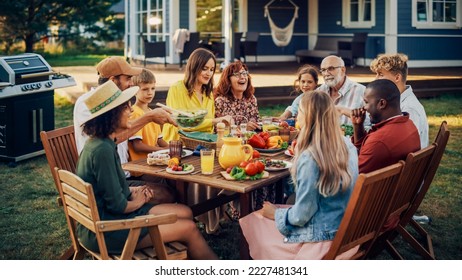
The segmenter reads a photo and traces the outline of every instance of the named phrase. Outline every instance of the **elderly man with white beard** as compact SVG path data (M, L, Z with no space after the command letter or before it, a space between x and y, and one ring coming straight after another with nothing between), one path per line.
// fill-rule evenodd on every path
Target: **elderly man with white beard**
M352 124L350 117L352 109L362 108L364 105L363 99L365 90L365 86L353 81L346 76L346 70L344 61L338 56L331 55L324 58L321 63L320 70L324 80L324 84L317 88L329 94L341 115L340 120L341 124ZM370 126L370 120L367 114L365 122L365 126Z

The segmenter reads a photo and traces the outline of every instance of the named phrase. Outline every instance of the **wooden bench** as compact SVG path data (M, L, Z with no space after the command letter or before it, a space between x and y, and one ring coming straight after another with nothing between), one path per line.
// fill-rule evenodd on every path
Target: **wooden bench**
M337 55L338 51L338 41L351 41L351 38L339 37L318 37L315 46L313 50L298 50L295 52L296 58L298 63L300 63L304 60L314 60L319 61L327 56L332 55Z

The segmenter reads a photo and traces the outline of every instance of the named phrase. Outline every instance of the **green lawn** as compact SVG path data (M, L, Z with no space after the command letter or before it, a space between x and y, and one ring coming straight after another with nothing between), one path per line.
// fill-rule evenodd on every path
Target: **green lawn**
M56 259L70 244L66 222L61 208L57 206L56 200L57 194L45 156L41 156L19 162L16 168L11 168L4 162L0 162L0 183L2 187L0 195L0 259ZM428 114L430 126L430 139L433 140L442 120L447 120L451 134L446 150L437 174L427 195L418 213L430 216L433 221L430 225L424 225L425 229L432 234L436 258L445 260L456 259L462 259L462 240L460 236L462 229L462 221L458 213L462 213L462 188L460 184L462 173L462 97L444 97L433 99L421 100ZM207 241L222 259L238 259L238 226L236 222L223 221L219 235L206 235ZM55 104L56 127L61 127L72 123L72 106L65 101L56 99ZM279 115L285 107L280 106L260 109L261 115ZM413 252L405 249L406 258L419 259ZM385 253L378 257L383 260L389 258Z

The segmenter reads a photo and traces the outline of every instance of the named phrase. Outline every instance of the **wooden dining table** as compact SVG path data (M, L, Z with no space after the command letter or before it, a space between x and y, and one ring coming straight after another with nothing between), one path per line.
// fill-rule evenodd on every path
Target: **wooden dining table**
M220 165L216 156L214 168L212 175L207 175L201 174L200 161L200 156L191 155L187 157L182 158L182 162L194 165L194 171L188 174L177 174L167 173L165 165L148 165L146 159L131 161L122 165L123 169L130 172L138 172L144 174L151 175L175 181L180 203L187 204L188 187L190 183L196 183L204 187L208 186L223 190L222 194L216 197L191 206L194 217L202 214L235 199L239 200L241 217L245 216L253 211L252 204L251 193L258 189L275 184L276 186L276 203L282 203L283 197L283 180L290 175L289 169L283 169L279 171L270 171L268 177L256 180L229 180L224 177L221 172L226 172ZM262 154L265 159L285 160L290 161L291 157L282 152L271 154ZM248 246L241 232L240 255L242 259L249 259L249 255Z

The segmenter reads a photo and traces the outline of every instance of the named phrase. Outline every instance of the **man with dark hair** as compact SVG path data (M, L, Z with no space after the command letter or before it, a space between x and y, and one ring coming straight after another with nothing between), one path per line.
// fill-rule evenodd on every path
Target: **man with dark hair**
M409 114L405 112L401 112L400 105L400 92L397 86L390 80L383 79L381 80L376 80L368 84L365 91L364 99L365 107L352 110L351 116L354 129L354 134L352 140L359 152L359 173L365 173L370 172L395 163L406 158L409 153L414 152L420 149L420 141L419 134L415 125L409 118ZM369 113L372 127L367 134L364 128L364 123L366 112Z

